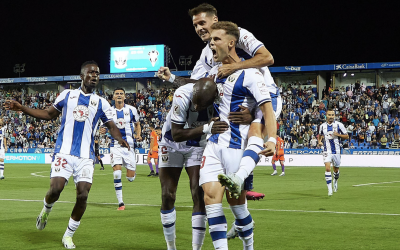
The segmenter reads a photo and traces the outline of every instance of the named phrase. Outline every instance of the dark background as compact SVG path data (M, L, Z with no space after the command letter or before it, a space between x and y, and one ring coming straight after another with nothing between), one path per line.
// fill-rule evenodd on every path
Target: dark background
M204 1L82 1L8 1L2 0L0 4L0 22L1 26L0 49L0 78L18 76L12 71L15 63L26 63L26 72L20 76L45 76L78 74L81 64L87 60L94 60L98 62L102 73L109 73L109 47L141 45L164 44L168 45L177 64L180 55L193 55L193 64L188 68L192 69L205 44L200 39L194 31L190 18L186 12ZM291 1L224 1L208 1L217 8L219 20L232 21L251 32L264 43L274 56L275 66L378 62L400 61L400 9L396 1Z

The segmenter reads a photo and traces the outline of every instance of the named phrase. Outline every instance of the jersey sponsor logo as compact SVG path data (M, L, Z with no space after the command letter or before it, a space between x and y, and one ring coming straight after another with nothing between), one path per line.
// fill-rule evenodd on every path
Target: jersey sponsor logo
M81 122L85 121L89 116L89 110L86 106L82 105L78 105L78 106L74 108L73 112L73 116L76 121Z
M117 128L121 129L125 128L126 122L124 118L119 118L118 120L117 118L116 124Z

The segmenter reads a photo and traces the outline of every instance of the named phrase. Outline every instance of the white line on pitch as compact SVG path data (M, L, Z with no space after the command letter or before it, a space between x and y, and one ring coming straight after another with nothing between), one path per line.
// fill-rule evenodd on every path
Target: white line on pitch
M400 181L393 181L391 182L385 182L373 183L369 183L363 184L353 185L353 187L367 186L372 185L387 184L396 183L400 183Z
M319 213L340 214L361 215L371 215L392 216L400 216L400 214L377 213L373 213L351 212L329 211L320 210L316 211L308 210L292 210L270 209L255 209L249 208L250 211L262 211L279 212L312 213ZM43 200L36 200L14 199L0 199L0 200L5 201L29 202L43 202ZM125 203L125 206L134 206L155 207L160 207L160 205L148 204L129 204ZM88 204L105 205L118 205L118 203L102 203L88 202ZM75 202L67 201L56 201L59 203L64 203L75 204ZM176 206L174 207L183 208L192 208L192 206ZM230 211L230 208L225 207L223 208L227 210L229 209Z

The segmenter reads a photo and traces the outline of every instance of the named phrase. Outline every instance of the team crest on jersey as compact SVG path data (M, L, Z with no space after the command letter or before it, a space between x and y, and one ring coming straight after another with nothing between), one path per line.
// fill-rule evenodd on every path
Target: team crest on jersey
M97 102L93 100L89 103L93 106L96 106L97 104Z
M125 116L128 116L130 114L128 113L124 113Z
M89 116L89 111L88 107L87 107L83 105L79 105L75 107L73 111L73 116L76 121L80 122L84 122Z
M126 122L124 118L119 118L116 122L116 124L117 128L121 129L125 128L125 126Z
M157 50L153 50L149 52L148 55L149 55L149 59L153 67L154 67L158 59L159 52Z
M230 82L232 82L236 80L236 75L230 75L227 80Z

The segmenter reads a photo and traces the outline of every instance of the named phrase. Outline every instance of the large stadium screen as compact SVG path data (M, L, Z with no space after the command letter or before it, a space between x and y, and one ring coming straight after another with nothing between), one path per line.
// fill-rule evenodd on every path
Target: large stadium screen
M149 45L145 46L140 46L118 47L111 47L110 64L110 73L142 72L157 71L160 67L165 65L165 55L164 53L165 49L165 45Z

